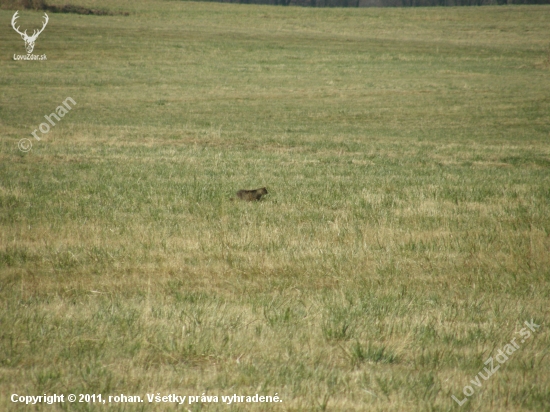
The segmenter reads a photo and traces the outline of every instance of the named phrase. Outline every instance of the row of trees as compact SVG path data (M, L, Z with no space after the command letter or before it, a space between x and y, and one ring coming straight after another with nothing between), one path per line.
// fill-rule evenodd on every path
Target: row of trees
M0 9L10 9L14 10L27 9L57 13L72 13L90 15L129 15L129 12L111 12L105 9L92 9L85 7L71 4L55 5L50 5L44 0L0 0Z
M420 7L443 6L472 6L495 5L518 4L550 4L550 0L202 0L205 1L214 1L231 3L250 4L260 4L279 5L286 6L290 5L310 7Z

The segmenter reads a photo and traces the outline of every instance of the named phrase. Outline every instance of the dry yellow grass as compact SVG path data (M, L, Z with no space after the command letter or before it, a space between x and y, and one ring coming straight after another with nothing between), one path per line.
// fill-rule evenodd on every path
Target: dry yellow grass
M0 56L2 74L0 168L0 410L29 410L10 401L11 394L76 393L145 396L152 393L188 395L280 395L282 404L185 404L189 410L321 410L364 411L466 410L493 411L548 410L550 395L548 314L550 251L550 110L547 56L548 6L394 10L308 9L180 2L131 2L79 1L82 5L132 11L130 17L54 15L36 47L49 56L47 64L29 65ZM461 408L454 400L494 355L531 319L541 326ZM17 140L26 136L68 95L78 102L74 109L26 155L17 151ZM260 203L230 202L237 189L267 186L270 195ZM23 45L8 25L0 26L1 43L16 53ZM109 405L110 410L165 410L172 405L148 403ZM96 410L98 406L75 402L70 410ZM48 410L68 410L66 404L43 407ZM0 19L9 20L12 12L1 10Z

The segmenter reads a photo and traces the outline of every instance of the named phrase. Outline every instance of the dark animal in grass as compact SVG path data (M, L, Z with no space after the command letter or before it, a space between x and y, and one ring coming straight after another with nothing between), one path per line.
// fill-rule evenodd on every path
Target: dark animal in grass
M260 201L262 196L268 194L267 188L263 187L263 188L252 190L239 190L236 194L238 199L246 201ZM234 200L233 198L230 200Z

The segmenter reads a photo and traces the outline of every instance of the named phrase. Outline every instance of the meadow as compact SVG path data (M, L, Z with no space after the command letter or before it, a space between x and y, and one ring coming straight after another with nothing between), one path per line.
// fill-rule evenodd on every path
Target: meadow
M325 9L163 1L81 1L74 4L126 12L130 15L94 16L50 13L48 26L37 40L34 54L47 54L46 61L13 61L13 54L24 54L24 43L9 25L14 10L0 11L0 410L149 411L153 410L410 411L550 411L550 134L550 6L387 9ZM140 395L146 403L82 403L29 406L11 402L10 396L45 394ZM519 347L489 379L471 384L486 362L515 337ZM77 103L39 142L30 134L69 96ZM146 394L219 395L219 403L147 403ZM223 404L221 395L256 395L280 396L282 403ZM230 201L237 190L267 186L269 193L261 203ZM40 27L43 13L20 10L22 28ZM520 330L531 320L541 327L521 342ZM29 138L34 146L26 154L17 148L21 138ZM462 392L468 384L475 392L468 397Z

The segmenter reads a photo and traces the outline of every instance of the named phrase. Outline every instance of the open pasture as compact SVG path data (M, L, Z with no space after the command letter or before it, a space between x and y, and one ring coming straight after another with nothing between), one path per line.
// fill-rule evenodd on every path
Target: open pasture
M10 395L70 394L141 395L145 404L109 404L111 411L187 410L382 411L550 411L550 336L548 332L550 284L550 6L395 9L319 9L163 1L75 2L131 15L93 16L50 13L48 26L36 41L35 54L47 54L47 61L13 61L12 54L24 54L24 43L9 25L14 10L0 10L0 410L36 410L10 401ZM180 406L147 402L146 394L183 395L277 395L284 401L270 404L196 403ZM492 357L515 337L519 347L481 387L471 383ZM30 135L69 96L77 103L39 142ZM230 202L237 190L267 186L269 193L261 202ZM40 405L37 410L101 410L97 404ZM20 10L20 24L39 27L42 13ZM519 332L531 320L541 327L521 344ZM18 150L17 142L28 137L34 146L27 154ZM462 391L467 384L475 391L467 398ZM468 399L460 408L452 398Z

